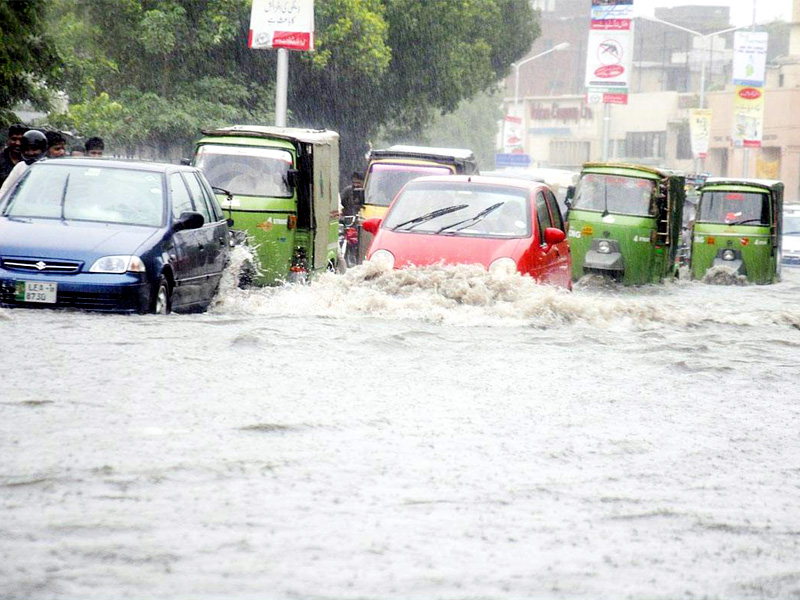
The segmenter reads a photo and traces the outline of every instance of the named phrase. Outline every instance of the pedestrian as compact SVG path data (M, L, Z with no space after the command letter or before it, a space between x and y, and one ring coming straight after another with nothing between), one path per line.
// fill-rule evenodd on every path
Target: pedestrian
M66 140L60 132L54 131L47 131L45 134L48 143L47 154L47 158L58 158L66 155Z
M70 152L70 156L75 157L81 157L85 156L85 150L83 146L79 145L73 145L71 148Z
M90 157L102 157L104 152L104 143L102 138L98 137L90 137L85 143L85 154Z
M354 196L354 190L359 189L363 189L363 173L359 172L353 172L351 176L351 184L343 189L340 196L343 212L343 216L355 216L361 208L359 203Z
M48 145L46 135L39 130L31 129L24 133L20 142L20 152L22 160L16 164L0 188L0 198L4 195L7 190L13 188L31 164L46 156Z
M4 182L14 168L22 159L20 151L20 144L23 134L29 130L27 126L18 123L11 125L8 129L8 136L6 146L0 154L0 186Z

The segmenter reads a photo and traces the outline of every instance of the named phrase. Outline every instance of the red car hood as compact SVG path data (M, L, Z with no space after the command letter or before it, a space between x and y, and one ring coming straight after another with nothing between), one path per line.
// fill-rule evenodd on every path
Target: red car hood
M395 257L395 268L401 268L413 265L424 266L440 263L449 264L481 264L488 268L495 259L508 256L518 261L518 254L530 243L530 239L508 239L471 237L440 234L427 234L408 232L396 232L380 229L371 246L367 258L371 257L376 250L383 249L390 251Z

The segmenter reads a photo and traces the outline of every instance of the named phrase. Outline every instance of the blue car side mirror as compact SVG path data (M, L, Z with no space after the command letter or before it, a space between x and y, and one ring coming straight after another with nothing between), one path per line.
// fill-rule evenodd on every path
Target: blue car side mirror
M174 231L198 229L202 227L205 223L205 220L202 214L198 212L193 212L183 212L174 223L173 227Z

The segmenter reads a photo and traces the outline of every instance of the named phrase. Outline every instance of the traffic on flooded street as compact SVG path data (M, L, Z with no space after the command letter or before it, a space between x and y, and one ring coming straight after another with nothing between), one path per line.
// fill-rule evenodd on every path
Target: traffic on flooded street
M124 0L0 0L0 354L7 365L0 380L0 600L800 600L800 0L447 0Z
M662 286L626 287L582 281L573 292L534 284L530 278L462 265L384 271L367 262L343 275L327 274L311 285L239 289L231 266L208 313L181 315L106 315L54 310L2 310L0 328L9 367L4 376L0 426L0 576L6 598L259 598L379 598L686 597L733 598L789 597L797 590L796 561L800 544L797 516L800 458L797 444L800 329L800 270L784 269L783 282L769 286L717 286L682 279Z

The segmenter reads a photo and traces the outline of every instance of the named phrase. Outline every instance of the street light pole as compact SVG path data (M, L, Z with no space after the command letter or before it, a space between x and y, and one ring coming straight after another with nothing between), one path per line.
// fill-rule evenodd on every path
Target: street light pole
M515 71L515 91L514 98L515 116L519 116L519 70L521 66L534 60L542 57L556 51L560 51L568 48L570 44L567 42L563 42L545 51L513 64Z
M643 16L642 18L681 30L703 39L703 45L701 59L701 78L700 82L699 109L705 108L706 68L707 55L709 50L709 42L713 37L738 30L752 25L744 25L732 27L706 34L655 17L647 16ZM695 170L704 171L704 159L700 158L696 159Z

